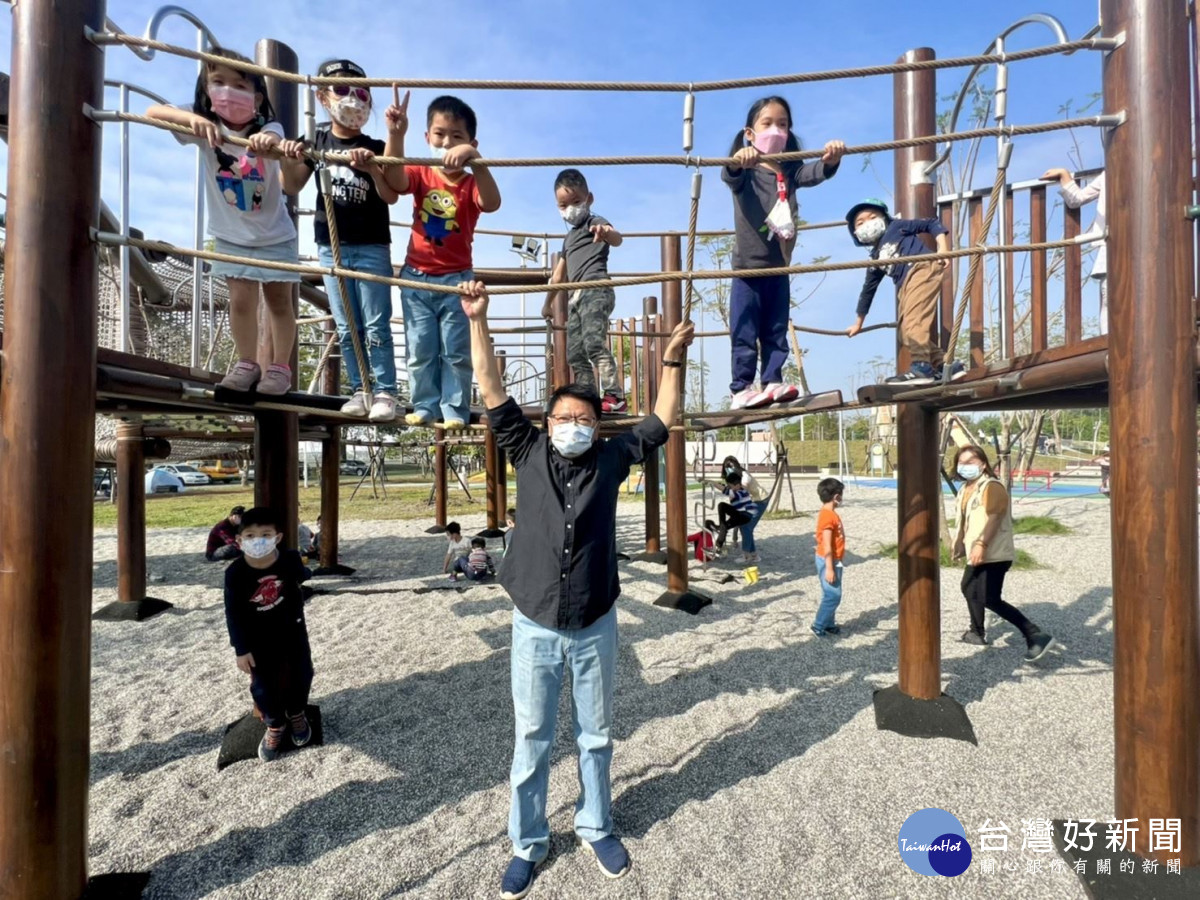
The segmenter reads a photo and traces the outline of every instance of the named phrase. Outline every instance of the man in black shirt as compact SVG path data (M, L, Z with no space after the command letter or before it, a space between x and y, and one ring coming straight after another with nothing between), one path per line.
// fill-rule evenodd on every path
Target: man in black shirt
M474 373L494 436L515 467L522 524L512 535L500 580L514 601L511 663L516 739L511 776L512 801L509 830L514 856L502 880L502 898L522 898L531 886L535 867L549 852L549 830L546 811L550 755L565 667L571 670L574 725L580 757L581 795L576 807L575 831L583 847L594 854L604 874L615 879L629 870L629 854L612 832L610 780L612 705L616 663L616 599L620 591L616 563L615 521L618 492L630 469L664 444L681 408L682 355L694 336L691 322L676 326L663 353L664 372L654 412L625 434L598 442L601 401L592 389L572 384L558 389L547 404L547 432L536 429L506 392L492 355L486 312L488 303L485 285L472 281L462 305L470 321Z

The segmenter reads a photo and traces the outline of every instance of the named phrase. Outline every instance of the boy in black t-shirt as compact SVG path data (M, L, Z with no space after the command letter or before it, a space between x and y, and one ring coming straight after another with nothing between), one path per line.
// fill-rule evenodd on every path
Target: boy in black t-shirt
M225 611L230 641L236 652L238 668L251 676L250 692L268 728L257 750L260 758L269 762L279 755L284 733L290 724L294 746L307 745L313 734L305 714L313 672L304 614L301 584L309 575L296 550L278 550L281 534L276 516L267 508L257 507L243 513L239 541L244 556L230 564L225 575Z
M350 164L309 160L304 154L309 142L294 139L282 142L284 192L297 196L315 170L318 175L314 227L319 259L323 266L334 265L329 225L325 210L323 176L328 171L342 267L371 274L392 276L388 204L395 203L399 196L387 183L374 156L383 152L386 144L363 133L372 108L371 92L367 88L336 85L318 89L317 97L332 119L317 127L312 149L349 154ZM353 395L340 411L348 416L367 417L373 422L391 422L395 417L397 386L391 325L392 305L390 285L352 279L344 280L351 310L344 310L337 277L325 276L324 283L337 326L344 367ZM363 69L351 60L327 60L318 68L318 76L366 77ZM350 329L356 329L375 387L359 369ZM389 119L388 129L400 126Z
M617 371L615 360L608 346L609 319L615 307L615 294L612 287L574 290L570 295L567 328L567 355L574 374L575 383L597 389L595 369L598 373L603 413L618 413L628 409L624 397L623 374ZM562 217L569 227L561 255L549 283L607 280L609 248L622 245L623 237L607 220L591 212L593 197L582 173L575 169L565 169L558 174L554 184L556 202ZM543 317L549 317L549 296L543 310Z

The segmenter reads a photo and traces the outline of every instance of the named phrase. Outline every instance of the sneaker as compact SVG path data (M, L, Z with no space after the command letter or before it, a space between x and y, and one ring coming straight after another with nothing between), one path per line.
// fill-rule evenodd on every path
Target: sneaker
M763 407L775 402L772 394L769 389L765 388L758 391L748 399L745 409L754 409Z
M261 369L253 360L241 359L218 385L224 389L241 392L249 392L259 382L261 375Z
M961 635L960 641L966 644L981 646L985 646L987 643L983 635L978 634L972 630L968 630Z
M620 413L625 412L628 408L626 400L622 397L607 391L602 398L602 413Z
M369 416L369 421L379 423L393 422L396 416L395 410L396 406L396 402L395 398L387 394L379 394L374 397L374 401L370 409Z
M446 430L455 430L464 428L466 424L463 420L451 417L443 419L443 425Z
M825 628L825 634L830 635L840 635L842 631L840 627L836 625L832 625Z
M258 747L258 755L261 760L269 762L279 758L285 727L276 728L269 726Z
M406 424L412 427L426 427L432 424L432 418L423 413L414 411L413 413L406 414L404 418Z
M502 878L501 891L501 900L519 900L527 895L531 889L534 879L536 869L540 862L533 862L517 857L513 857Z
M297 747L303 747L312 739L312 730L304 712L298 714L289 716L291 727L291 737L293 745Z
M796 386L782 383L771 383L763 386L763 393L770 394L772 403L785 403L793 401L799 397L799 390Z
M760 555L756 552L743 552L743 561L747 563L756 563L760 561Z
M750 400L757 397L761 393L756 386L752 384L731 395L730 410L737 410L747 408Z
M354 392L350 400L343 404L340 410L341 414L358 418L363 418L367 416L371 402L370 395L365 391L359 390Z
M291 369L287 366L273 364L267 367L266 372L258 383L257 390L259 394L275 396L283 395L289 392L292 387Z
M630 870L630 856L618 838L609 835L596 842L580 841L583 847L595 856L601 872L610 879L616 879L622 877Z
M825 637L827 633L826 629L819 628L815 626L810 626L810 629L815 636L820 637Z
M953 382L961 379L966 376L967 370L964 364L959 361L955 361L950 364L949 375L949 381ZM937 376L940 381L944 376L944 367L937 369Z
M453 572L449 574L449 580L452 582L458 582L458 573Z
M903 385L916 385L933 384L937 380L936 373L928 363L914 363L909 371L886 379L884 384Z
M1048 633L1038 630L1034 634L1028 641L1028 649L1024 658L1026 662L1033 662L1043 657L1054 641L1053 637Z

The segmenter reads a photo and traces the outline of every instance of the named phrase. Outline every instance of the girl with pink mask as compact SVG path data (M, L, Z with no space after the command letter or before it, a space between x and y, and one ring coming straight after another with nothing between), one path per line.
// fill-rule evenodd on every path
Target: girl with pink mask
M733 164L722 169L722 179L733 192L735 235L732 263L733 269L762 269L789 266L796 241L797 189L817 185L836 173L846 146L838 140L828 142L820 159L805 163L770 159L771 155L801 150L799 141L791 129L792 119L789 103L781 97L771 96L756 101L747 114L745 127L737 133L729 152ZM731 409L753 408L795 400L799 389L783 382L782 370L788 356L788 324L790 309L790 278L786 275L732 279L729 316L732 348ZM761 383L756 382L761 347Z
M194 100L189 106L151 106L147 117L189 128L192 135L175 135L180 142L199 144L203 149L209 231L217 252L262 261L296 263L298 259L297 233L283 199L278 147L284 136L282 126L274 120L263 77L240 70L237 63L251 63L246 57L216 47L209 52L229 60L229 64L206 62L196 84ZM246 263L212 262L211 274L225 277L230 299L229 322L239 359L220 385L227 389L246 392L256 388L261 394L280 395L291 389L293 378L289 363L296 332L292 301L293 285L300 281L299 274ZM260 290L268 308L272 355L264 374L255 358L258 345L258 305ZM226 141L229 134L248 139L249 148Z

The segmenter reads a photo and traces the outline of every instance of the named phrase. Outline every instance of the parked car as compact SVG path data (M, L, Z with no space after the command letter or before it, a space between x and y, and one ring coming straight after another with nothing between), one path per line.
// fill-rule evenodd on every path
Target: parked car
M154 467L175 476L185 485L204 485L211 484L212 478L192 465L184 464L165 464Z
M364 475L369 471L369 467L367 463L361 460L353 459L345 459L340 462L339 467L340 473L344 475L360 476Z
M216 459L214 460L207 460L189 461L188 463L209 476L213 482L226 483L240 480L240 470L236 462L229 460Z
M180 493L185 490L184 484L180 477L163 467L155 467L147 472L145 478L145 494Z

